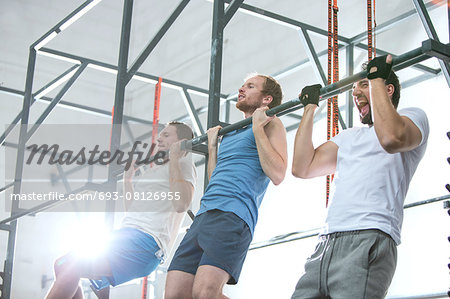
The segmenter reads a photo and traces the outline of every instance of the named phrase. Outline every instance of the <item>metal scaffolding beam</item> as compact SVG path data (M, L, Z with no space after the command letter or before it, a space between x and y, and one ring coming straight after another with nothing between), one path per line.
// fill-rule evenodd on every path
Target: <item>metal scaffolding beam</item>
M169 29L184 9L186 7L190 0L182 0L180 3L163 25L152 40L150 41L132 65L126 75L126 83L128 83L145 61L159 42Z
M77 79L85 69L87 65L84 62L68 81L58 93L55 97L46 108L39 118L37 120L29 131L28 130L26 141L31 137L38 128L44 121L46 119L53 109Z
M62 83L63 79L68 75L74 71L79 67L78 65L74 65L63 73L34 93L30 105L31 107L36 101L36 97L40 97L44 95L48 89L53 88L60 83ZM6 129L4 133L0 136L0 144L2 144L18 122L20 121L22 116L22 112L20 112ZM0 85L0 90L8 90L1 87ZM21 93L22 99L25 93Z
M52 57L62 59L69 59L88 63L88 67L92 67L96 69L113 73L117 73L117 66L100 61L80 56L67 53L52 49L47 48L43 48L37 53L43 53L52 55ZM165 87L176 89L185 88L190 91L196 92L205 96L209 94L209 90L188 84L183 83L178 81L163 78L162 82ZM134 74L133 79L134 79L150 83L157 84L159 76L143 73L138 71ZM227 95L221 94L221 98L226 98Z
M106 117L111 118L111 111L104 110L92 107L79 104L62 100L58 102L59 106L67 107L78 110L96 114L97 115ZM18 90L2 87L0 85L0 91L12 95L23 98L24 92ZM153 123L147 120L125 115L122 118L126 121L131 121L142 124L147 124L151 125ZM32 100L36 101L51 102L54 98L46 97L42 97L38 99L35 98ZM18 115L20 119L22 114L20 112Z
M417 12L414 8L398 16L376 26L374 33L379 34L386 31L391 29L399 24L399 23L404 21L411 17L416 15ZM439 7L444 4L446 4L447 0L439 0L437 1L430 1L425 4L426 8L431 10ZM365 31L351 38L350 39L352 44L357 44L367 39L367 31Z
M312 65L318 81L322 81L320 82L324 85L326 85L328 81L326 77L325 73L320 63L318 55L317 55L310 37L306 29L302 28L298 31L302 42L307 53L309 59Z
M275 245L277 245L300 240L316 236L320 233L320 228L315 228L317 229L313 229L306 231L300 231L288 233L283 235L275 236L269 240L256 243L252 244L251 245L249 250L254 250L263 248ZM404 204L404 209L420 206L441 201L445 200L450 198L450 195L446 195L444 196L438 197L405 205Z
M422 0L413 0L416 9L422 23L429 38L439 42L439 38L431 20L427 10ZM444 75L448 85L450 88L450 68L449 63L442 59L439 59L439 63Z
M225 4L224 0L215 0L213 6L213 22L212 29L211 50L210 71L209 88L208 111L207 128L215 126L219 124L220 102L221 77L222 67L223 38L224 26L224 8Z

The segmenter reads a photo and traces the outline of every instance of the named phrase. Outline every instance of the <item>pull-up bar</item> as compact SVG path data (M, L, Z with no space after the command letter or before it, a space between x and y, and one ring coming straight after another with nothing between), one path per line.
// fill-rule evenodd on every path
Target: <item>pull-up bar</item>
M400 70L433 57L447 61L450 61L450 45L441 43L431 39L422 42L422 46L398 56L393 57L393 70ZM362 79L367 78L367 71L361 71L361 72L345 78L335 83L325 86L320 89L321 100L323 100L349 90L351 88L352 84ZM269 116L276 115L281 116L302 108L303 106L298 98L297 98L270 109L265 113ZM219 130L219 135L223 135L246 126L253 122L251 117L225 127ZM207 141L207 134L204 134L186 142L186 148L194 147Z
M450 60L450 44L443 44L434 40L430 39L422 42L422 46L418 48L393 58L393 70L400 70L430 58L433 57L449 62ZM353 83L367 77L367 72L363 71L343 79L335 83L325 86L319 90L323 100L348 90L350 89ZM281 116L299 109L303 107L299 99L294 99L271 109L267 111L267 115L274 115ZM42 211L54 205L55 202L41 204L27 210L20 211L20 212L0 221L0 225L6 224L23 216ZM225 127L218 131L220 136L249 125L252 121L251 117ZM198 146L202 143L207 141L207 135L205 134L185 142L183 146L187 148ZM78 189L71 193L77 193L88 190L92 190L92 185L86 184L85 186Z

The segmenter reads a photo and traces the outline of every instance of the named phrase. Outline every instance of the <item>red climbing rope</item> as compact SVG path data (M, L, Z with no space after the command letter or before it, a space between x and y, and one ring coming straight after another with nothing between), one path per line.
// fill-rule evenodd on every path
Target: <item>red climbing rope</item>
M339 50L338 39L338 22L337 15L338 11L337 0L329 0L328 3L328 84L339 81L339 56L338 54ZM335 97L329 98L327 102L327 140L339 133L338 118L339 113L338 108L338 98L336 95ZM328 175L326 178L326 205L328 205L330 190L330 186L333 176Z
M152 144L155 144L156 140L158 136L159 114L160 105L161 87L162 79L163 78L159 77L158 82L155 86L154 108L153 116L152 131ZM143 277L142 286L142 299L147 299L148 287L147 289L148 283L148 276Z
M153 124L152 129L153 127L152 134L152 145L156 141L158 134L159 115L160 104L161 88L162 79L163 78L159 77L158 82L155 86L154 110L153 115Z
M369 61L372 60L372 36L373 38L372 31L372 0L367 0L367 17L368 31L367 29L368 35L368 59Z

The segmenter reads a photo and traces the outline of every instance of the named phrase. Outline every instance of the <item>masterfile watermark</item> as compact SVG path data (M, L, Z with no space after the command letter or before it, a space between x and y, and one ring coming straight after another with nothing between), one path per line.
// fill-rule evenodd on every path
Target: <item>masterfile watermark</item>
M37 159L36 164L41 165L45 158L48 158L46 162L50 165L58 164L61 165L70 165L74 164L81 165L85 164L90 165L98 164L103 165L108 165L115 162L120 165L125 164L124 170L127 171L134 164L138 165L154 163L157 165L161 165L166 162L168 156L166 151L158 151L153 157L152 154L156 146L153 142L146 153L142 151L137 150L138 145L142 144L142 148L145 149L148 147L148 143L143 143L140 141L135 141L130 151L126 152L119 150L112 152L108 150L99 151L100 146L96 144L92 150L88 150L84 146L77 152L67 149L60 151L60 145L54 144L50 146L47 144L40 144L42 145L33 144L26 147L30 151L25 163L29 165L32 164L36 154L40 154Z
M170 175L168 171L170 163L167 143L161 142L164 138L152 139L153 131L150 125L132 124L116 128L115 134L119 131L121 136L120 143L112 146L112 128L110 124L56 124L45 124L34 130L34 134L26 138L21 160L23 168L18 179L16 171L20 133L24 125L15 127L5 139L5 178L3 186L13 186L5 189L5 211L10 211L15 207L21 209L36 209L41 206L51 207L48 211L75 212L97 212L112 211L106 206L114 205L114 211L124 212L131 203L139 207L139 211L148 211L159 212L171 209L183 199L184 195L171 185ZM124 189L125 181L130 179L133 187L131 192ZM185 155L183 159L192 159L191 155ZM165 127L161 125L158 132Z

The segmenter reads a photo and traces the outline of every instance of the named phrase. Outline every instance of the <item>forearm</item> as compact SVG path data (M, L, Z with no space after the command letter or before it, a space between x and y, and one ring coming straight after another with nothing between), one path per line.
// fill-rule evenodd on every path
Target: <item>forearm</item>
M131 180L129 180L125 179L123 183L124 201L125 210L126 210L127 212L131 205L133 200L134 200L134 195L133 197L134 190L133 185ZM131 194L131 196L130 196L127 194ZM131 200L128 200L129 199Z
M217 164L217 146L218 145L214 146L209 145L208 148L208 169L207 167L208 173L208 179L210 179L215 168Z
M311 105L307 105L304 109L304 113L297 131L294 143L294 151L292 168L292 172L294 176L304 178L309 177L308 172L314 157L314 153L315 151L312 140L313 126L315 106Z
M275 128L276 125L273 121L264 127L253 127L253 131L258 152L259 159L264 172L271 180L276 185L280 184L284 179L287 167L287 158L286 141L284 128L280 121L280 128ZM276 135L273 139L269 137L267 132L271 132L270 134ZM278 149L274 146L273 142L277 142Z
M193 187L191 183L186 181L182 173L181 167L179 161L172 161L172 159L169 163L169 175L170 193L172 193L173 197L172 203L176 211L180 213L185 211L188 209L193 197Z

